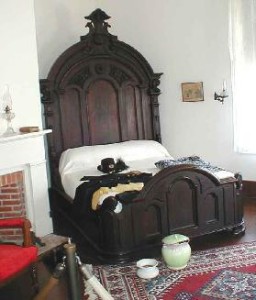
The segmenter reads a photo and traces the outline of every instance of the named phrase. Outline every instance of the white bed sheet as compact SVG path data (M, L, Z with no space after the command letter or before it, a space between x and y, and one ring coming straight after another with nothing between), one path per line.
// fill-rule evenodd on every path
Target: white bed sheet
M116 159L120 158L124 160L125 162L139 160L143 160L144 158L165 157L171 156L170 155L167 150L159 143L155 141L149 140L132 140L123 142L104 145L86 146L80 147L73 149L68 149L62 153L60 160L59 166L59 170L60 174L71 172L75 170L95 168L99 165L102 159L109 157Z
M161 160L174 159L161 144L155 141L149 140L132 140L129 141L105 145L87 146L66 150L61 156L59 169L64 190L73 200L75 196L76 188L82 183L81 178L84 176L101 176L105 174L97 170L97 166L100 165L102 158L111 157L116 160L119 158L123 159L126 164L130 167L121 173L126 173L132 171L137 171L155 174L160 171L155 165L155 163ZM214 175L221 180L222 179L235 176L231 173L223 170L215 172Z
M97 166L100 165L102 159L109 157L116 159L120 158L130 167L121 173L133 171L140 171L154 174L160 170L155 167L156 162L162 159L172 158L164 146L157 142L152 140L131 140L123 142L104 145L86 146L73 149L69 149L63 152L60 159L59 170L61 177L63 187L66 193L74 200L76 189L82 182L80 179L84 176L100 176L105 174L97 170Z
M95 168L90 168L88 169L78 169L71 172L62 173L61 178L63 187L66 193L74 200L76 189L83 181L80 180L84 176L101 176L105 174L99 171ZM138 161L126 161L126 164L130 167L124 171L119 173L126 173L132 171L139 171L148 173L152 173L152 175L156 175L155 174L160 171L154 164L156 162L160 159L164 159L168 158L165 155L164 157L160 157L143 159Z

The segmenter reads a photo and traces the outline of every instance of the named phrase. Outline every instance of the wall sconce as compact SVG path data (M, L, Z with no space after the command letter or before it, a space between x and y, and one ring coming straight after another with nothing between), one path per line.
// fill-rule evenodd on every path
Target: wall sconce
M214 100L216 100L222 103L222 104L224 103L224 99L228 97L226 86L226 82L224 79L222 86L222 90L220 94L217 94L215 91L214 96Z

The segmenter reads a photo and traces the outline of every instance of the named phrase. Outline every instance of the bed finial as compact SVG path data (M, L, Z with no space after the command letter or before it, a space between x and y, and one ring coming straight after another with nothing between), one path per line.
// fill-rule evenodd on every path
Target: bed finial
M98 8L99 9L94 10L89 16L85 16L85 19L91 20L91 22L88 22L85 26L89 28L89 33L100 34L104 34L108 33L108 27L112 27L104 20L106 20L110 18L105 12Z

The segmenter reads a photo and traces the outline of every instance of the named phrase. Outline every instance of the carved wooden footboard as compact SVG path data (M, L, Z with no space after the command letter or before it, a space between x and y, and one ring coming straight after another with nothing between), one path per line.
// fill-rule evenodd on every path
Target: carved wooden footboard
M101 242L102 248L110 253L120 255L134 252L142 254L154 247L160 248L162 238L167 235L175 233L180 233L189 236L190 238L224 230L233 230L237 233L244 230L242 203L240 195L240 190L236 178L227 178L220 182L215 176L208 172L192 166L178 166L168 168L155 175L136 198L131 202L123 206L123 211L119 214L106 210L101 212L99 216L102 238Z
M162 238L167 235L175 233L183 234L191 238L225 230L232 231L236 234L244 230L242 199L240 195L239 181L233 176L220 181L210 173L194 166L182 165L168 168L160 172L150 180L136 198L124 204L121 212L117 213L105 206L95 212L95 219L81 220L72 217L71 207L60 207L60 203L56 204L56 196L51 198L54 202L52 208L61 211L65 217L69 218L74 227L82 233L84 237L94 249L95 258L108 262L125 261L135 257L152 256L160 252Z

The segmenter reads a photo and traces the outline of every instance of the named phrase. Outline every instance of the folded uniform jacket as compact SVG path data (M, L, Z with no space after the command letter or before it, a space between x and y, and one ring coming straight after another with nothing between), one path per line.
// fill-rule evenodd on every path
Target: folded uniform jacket
M129 191L139 191L144 187L144 183L140 182L131 183L133 182L126 184L117 184L117 186L111 187L102 187L97 190L93 193L91 205L92 205L92 209L95 210L101 205L105 198L109 197L110 196L114 196L121 193Z

